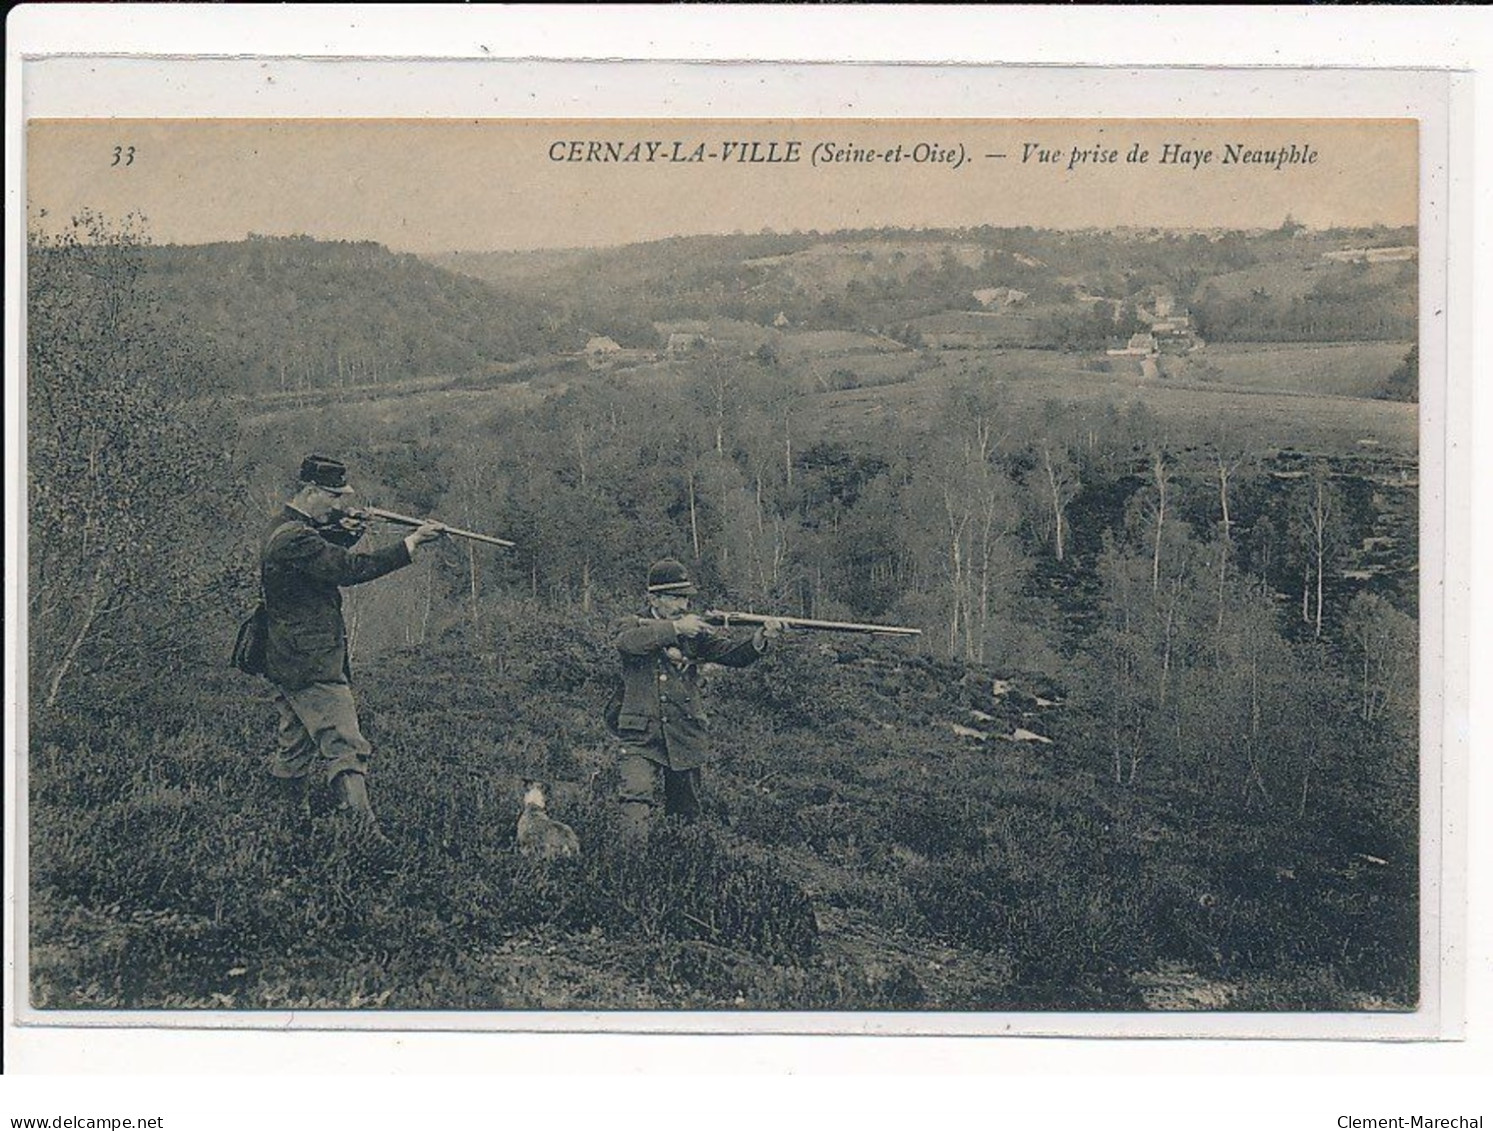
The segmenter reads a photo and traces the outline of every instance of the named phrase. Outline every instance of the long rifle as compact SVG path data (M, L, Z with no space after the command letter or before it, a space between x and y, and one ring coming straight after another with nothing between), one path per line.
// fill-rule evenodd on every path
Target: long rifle
M354 517L359 516L411 527L418 527L428 523L439 526L448 534L456 537L512 549L516 543L488 535L448 525L437 520L419 518L373 507L361 507L354 513Z
M711 610L702 614L702 619L711 625L729 627L733 625L758 626L775 619L786 627L810 630L897 636L919 636L923 630L917 628L820 620L790 617L775 617L763 614L716 610Z

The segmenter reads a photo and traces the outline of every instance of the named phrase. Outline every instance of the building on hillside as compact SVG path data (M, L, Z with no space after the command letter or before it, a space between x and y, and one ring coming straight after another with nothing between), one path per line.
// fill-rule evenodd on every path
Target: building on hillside
M1190 314L1180 313L1167 318L1154 321L1151 327L1151 333L1156 342L1159 352L1185 352L1201 348L1203 344L1196 334Z
M785 312L780 311L776 316L772 323L775 328L783 329L789 326L790 322Z
M1121 348L1111 348L1106 351L1108 356L1124 356L1147 357L1154 356L1158 351L1157 342L1151 333L1145 332L1138 332L1131 335L1125 347Z

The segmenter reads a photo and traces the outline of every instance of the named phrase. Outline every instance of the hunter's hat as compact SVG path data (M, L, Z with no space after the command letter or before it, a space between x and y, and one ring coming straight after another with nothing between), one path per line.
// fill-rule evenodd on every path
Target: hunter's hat
M306 457L301 465L299 478L301 483L313 485L335 494L343 494L354 490L347 482L347 469L343 463L329 457L314 454Z
M671 595L691 595L697 593L697 589L690 579L685 566L675 559L663 559L653 563L649 570L647 589L650 594Z

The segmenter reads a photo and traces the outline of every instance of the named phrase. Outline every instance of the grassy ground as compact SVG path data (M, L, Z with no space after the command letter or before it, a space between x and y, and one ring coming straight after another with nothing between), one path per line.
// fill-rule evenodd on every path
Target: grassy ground
M1287 827L1175 785L1114 788L1065 733L1064 708L1036 705L1056 691L1032 680L996 697L989 672L898 654L885 642L825 650L801 640L748 671L722 673L714 682L720 764L708 770L712 818L696 828L661 828L641 847L621 838L610 798L613 752L597 721L612 669L603 635L529 614L498 630L511 648L504 673L474 662L460 637L371 663L359 688L366 731L377 747L376 798L397 849L369 856L330 818L294 821L261 771L272 728L267 688L230 675L189 702L161 702L151 713L38 724L31 762L31 999L42 1008L318 1009L902 1009L1403 1008L1414 1003L1414 860L1367 868L1315 824ZM544 865L519 856L512 841L521 779L554 782L552 810L580 833L582 859ZM1056 737L1053 746L1000 741L1018 725ZM955 734L981 710L986 741Z
M1171 368L1177 380L1199 381L1239 390L1287 392L1313 396L1372 398L1404 359L1411 346L1409 342L1221 344L1210 346Z

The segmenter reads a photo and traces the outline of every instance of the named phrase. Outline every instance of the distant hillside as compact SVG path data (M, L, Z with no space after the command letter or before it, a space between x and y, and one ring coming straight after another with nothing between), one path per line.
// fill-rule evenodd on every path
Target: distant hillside
M1074 334L1094 339L1092 305L1107 300L1114 324L1129 323L1132 310L1166 293L1185 306L1206 301L1210 328L1220 340L1325 340L1333 337L1408 338L1414 317L1414 262L1344 263L1325 258L1352 249L1415 244L1413 230L1182 233L1150 230L1064 232L983 227L957 230L880 230L682 237L614 249L450 254L432 258L438 265L557 305L580 327L633 347L657 347L654 322L727 317L763 325L887 332L933 317L999 305L1017 329L1012 341L1049 347L1072 347Z
M558 328L553 307L531 298L514 296L479 280L442 270L412 255L399 255L373 242L322 242L307 237L251 238L244 242L146 248L145 282L162 307L193 333L208 339L221 363L218 386L239 391L309 388L380 383L442 373L464 373L554 348Z
M626 348L652 348L660 345L654 322L726 317L765 325L787 306L800 322L811 299L783 274L750 266L751 261L800 251L818 243L818 234L782 236L769 233L755 236L691 236L607 249L522 252L460 252L429 257L433 264L504 288L521 290L572 315L584 333L609 336ZM580 348L583 337L569 348Z
M653 346L646 329L656 321L726 317L768 326L782 314L792 325L814 329L877 329L947 310L978 306L972 292L983 287L1013 287L1044 297L1066 297L1070 290L1053 267L1028 251L1034 242L1044 248L1057 234L1031 232L1018 236L983 229L977 232L886 230L841 232L680 237L614 249L524 253L461 253L431 257L436 264L505 287L525 287L548 300L582 312L590 330L608 334L625 346Z
M591 337L609 337L626 349L662 350L669 326L694 321L767 330L852 332L892 336L909 345L1101 348L1124 342L1164 297L1192 315L1200 337L1209 342L1405 341L1415 336L1415 261L1348 261L1372 248L1414 247L1414 231L1214 233L1135 231L1072 232L979 228L953 231L887 230L681 237L611 249L446 254L427 260L373 243L254 237L235 243L145 248L145 283L163 311L217 359L203 385L238 391L295 393L473 374L501 380L500 366L527 358L580 351Z
M1199 333L1208 341L1259 342L1394 341L1415 337L1418 295L1417 263L1413 260L1387 263L1333 262L1318 254L1211 278L1199 286L1192 302Z

